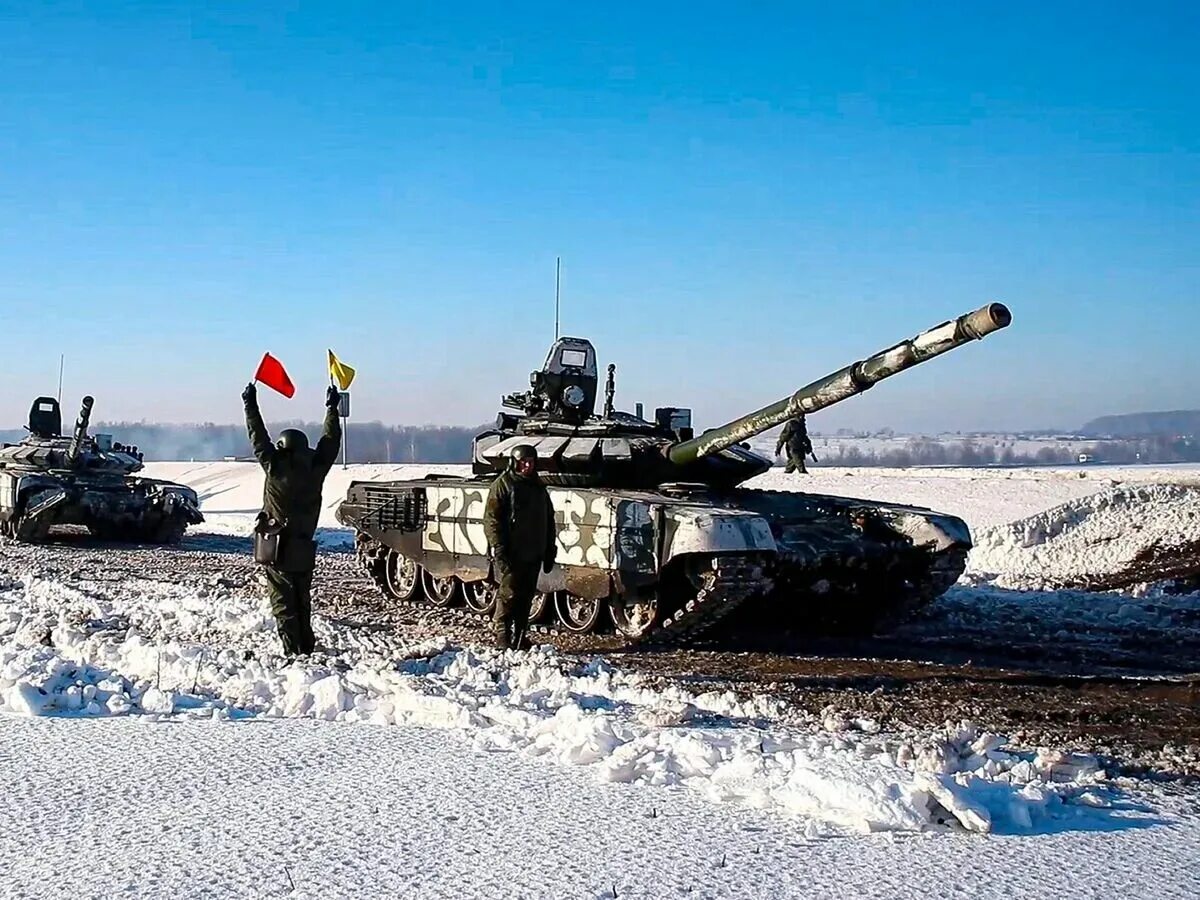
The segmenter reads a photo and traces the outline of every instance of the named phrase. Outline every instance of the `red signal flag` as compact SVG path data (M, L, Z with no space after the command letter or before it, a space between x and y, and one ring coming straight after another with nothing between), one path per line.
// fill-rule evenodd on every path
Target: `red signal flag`
M254 379L282 394L288 398L292 398L295 392L295 387L281 363L269 353L265 353L256 373Z

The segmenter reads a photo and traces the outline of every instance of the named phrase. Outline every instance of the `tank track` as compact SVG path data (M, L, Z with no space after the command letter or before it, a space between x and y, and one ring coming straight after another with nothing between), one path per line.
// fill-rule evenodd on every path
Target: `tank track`
M719 622L756 594L770 592L772 583L763 576L761 568L740 562L733 565L725 565L704 574L702 585L694 598L688 600L683 607L662 621L659 626L640 638L630 641L632 646L649 647L676 645L696 637Z
M188 520L180 514L160 517L152 526L125 525L111 524L103 521L95 522L90 525L66 523L67 528L88 529L94 537L102 541L127 544L177 545L181 542L189 524ZM0 524L0 536L12 539L22 543L35 544L45 542L51 535L51 524L37 519L20 519Z
M677 646L698 636L731 613L749 598L770 588L770 582L764 580L760 568L741 561L705 572L697 594L646 634L637 638L623 638L619 633L605 636L623 641L622 646L651 649ZM463 605L437 609L421 599L398 600L388 590L386 571L386 547L361 533L356 536L356 557L376 586L391 602L429 610L433 609L462 623L481 624L488 621L488 616ZM550 622L530 623L530 631L546 635L571 635L575 633Z

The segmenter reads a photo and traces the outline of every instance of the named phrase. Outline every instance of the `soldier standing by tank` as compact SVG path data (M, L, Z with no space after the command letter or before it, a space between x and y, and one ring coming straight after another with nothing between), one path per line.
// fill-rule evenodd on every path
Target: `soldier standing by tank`
M315 449L310 448L305 433L297 429L284 429L273 445L259 410L255 385L251 382L243 392L247 429L254 453L266 473L263 504L256 527L255 559L264 565L271 605L285 654L291 656L311 653L316 645L311 626L311 591L316 551L314 536L321 508L321 493L324 480L336 459L342 436L338 410L339 395L335 387L328 388L323 433Z
M786 446L788 461L784 472L788 474L797 471L806 475L805 457L811 455L816 462L811 441L808 435L804 412L799 414L785 424L778 438L775 454L779 455L781 450Z
M499 587L494 613L495 641L498 648L523 649L528 646L526 634L533 597L536 592L539 571L550 572L554 565L556 553L556 528L549 494L537 471L537 452L532 446L521 444L512 449L508 468L493 481L488 494L484 517L484 529L492 554L494 575Z

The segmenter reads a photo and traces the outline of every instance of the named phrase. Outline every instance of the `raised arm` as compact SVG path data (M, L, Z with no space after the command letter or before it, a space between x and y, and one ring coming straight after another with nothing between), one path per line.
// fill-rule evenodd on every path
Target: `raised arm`
M316 458L319 465L325 468L331 467L334 463L341 445L342 435L341 423L338 413L338 394L335 388L331 386L327 391L326 410L322 435L318 442L316 449Z
M261 415L257 401L257 394L255 385L251 382L243 392L246 422L248 435L254 454L264 469L268 469L274 453L274 449L271 439Z

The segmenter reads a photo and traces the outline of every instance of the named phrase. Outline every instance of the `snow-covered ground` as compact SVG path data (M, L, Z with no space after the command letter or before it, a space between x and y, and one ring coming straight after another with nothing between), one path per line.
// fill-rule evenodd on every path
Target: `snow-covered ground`
M221 583L147 579L93 580L84 573L2 571L0 586L0 769L0 862L7 896L210 895L613 896L923 896L935 889L950 896L1095 895L1122 883L1159 896L1188 895L1200 882L1186 862L1200 844L1194 797L1109 778L1094 759L1053 750L1015 753L1002 737L967 727L881 735L873 722L789 708L769 699L658 688L599 659L570 659L545 648L518 655L433 642L410 647L395 635L358 631L318 618L318 639L332 651L325 660L289 664L277 657L270 613L259 596ZM1147 863L1119 873L1096 861L1114 856Z
M830 898L1193 897L1200 888L1196 867L1200 828L1180 811L1123 815L1036 837L887 833L854 837L746 806L717 805L677 788L596 783L585 770L547 767L515 753L476 751L454 733L424 728L382 728L292 720L239 722L114 720L85 722L61 719L0 719L0 755L5 803L0 804L0 896L49 898L180 897L664 898L669 897L801 897Z
M297 664L281 660L269 610L253 588L217 576L129 577L12 562L0 547L0 896L456 896L613 897L714 896L1194 896L1200 892L1200 796L1187 790L1110 778L1096 760L1057 748L1017 751L1003 738L963 724L941 730L881 733L877 724L826 710L800 710L769 699L664 687L603 660L560 655L548 647L509 655L434 639L414 646L393 633L361 630L318 617L315 630L328 655ZM1105 470L1105 482L1053 470L825 470L805 480L771 472L755 486L823 491L929 505L965 516L999 572L974 572L984 582L1021 575L1029 554L1088 528L1072 553L1082 566L1095 545L1113 559L1108 534L1149 515L1169 517L1153 539L1191 527L1192 488L1128 488L1131 483L1200 482L1197 470ZM188 482L202 494L209 530L245 533L260 500L261 474L251 463L149 465L150 474ZM412 477L432 467L378 466L334 470L326 489L326 528L350 478Z
M450 646L438 639L414 647L390 633L366 633L320 619L317 638L336 655L316 664L289 664L275 656L274 626L263 599L222 584L193 585L132 578L114 587L101 581L28 572L0 586L0 711L30 716L61 714L90 718L134 714L157 719L175 714L223 719L300 717L354 723L442 728L465 732L480 749L510 751L593 770L600 781L684 786L715 800L804 815L859 831L920 831L945 820L971 831L1024 831L1057 825L1103 802L1106 780L1096 761L1049 752L1025 756L1007 752L1005 739L963 726L942 735L880 736L876 725L795 711L763 696L743 700L725 691L694 695L677 688L652 688L642 675L624 673L599 658L583 661L562 657L548 646L521 655Z

